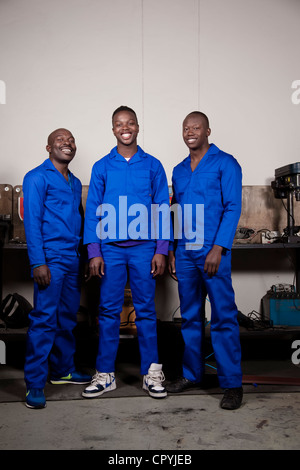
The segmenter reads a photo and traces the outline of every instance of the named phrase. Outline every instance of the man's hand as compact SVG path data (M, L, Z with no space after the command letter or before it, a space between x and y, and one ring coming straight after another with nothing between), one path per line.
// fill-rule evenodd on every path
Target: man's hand
M171 276L171 277L177 281L178 280L176 275L175 260L175 256L174 251L169 251L168 258L168 269Z
M93 277L95 276L101 278L104 276L104 262L103 257L95 257L91 259L90 258L88 269L88 275L85 276L87 282L88 281Z
M222 247L218 245L214 245L207 255L206 258L204 266L204 272L206 272L207 273L209 277L213 277L217 272L221 261L223 247Z
M154 278L155 277L158 275L162 275L164 272L166 264L165 257L165 255L159 254L155 254L152 259L151 268L151 275L152 273Z
M36 283L41 287L45 287L49 285L51 281L51 275L50 270L47 265L42 265L33 269L33 278Z

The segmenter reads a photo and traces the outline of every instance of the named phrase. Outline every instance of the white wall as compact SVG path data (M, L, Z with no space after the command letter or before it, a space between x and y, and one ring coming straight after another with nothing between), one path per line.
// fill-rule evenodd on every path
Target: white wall
M139 144L146 150L161 159L170 182L173 167L188 154L181 137L181 122L189 111L200 109L209 115L212 130L211 141L237 157L243 169L244 185L266 185L273 179L275 168L298 161L300 156L300 104L292 103L292 83L299 79L300 2L295 0L117 0L0 0L0 78L6 87L5 100L0 86L0 109L0 147L1 183L21 184L25 173L47 157L45 147L48 134L59 126L69 128L76 137L78 150L71 169L80 177L83 184L88 184L92 164L116 145L111 130L111 113L123 103L136 109L140 122ZM262 268L256 273L232 273L239 307L245 313L259 308L260 298L274 282L293 282L293 272L285 264L270 272ZM168 317L174 306L169 303L158 299L161 315ZM3 291L12 288L8 282Z

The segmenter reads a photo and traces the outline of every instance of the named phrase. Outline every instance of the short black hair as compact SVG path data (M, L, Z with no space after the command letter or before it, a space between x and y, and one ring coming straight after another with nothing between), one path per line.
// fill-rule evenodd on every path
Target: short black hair
M137 124L138 122L137 116L135 112L132 108L131 108L127 106L122 105L115 110L112 115L112 123L114 119L114 116L118 113L122 111L126 111L131 113L134 114L134 115L136 119Z
M198 111L193 111L191 112L187 115L185 119L190 116L193 115L198 115L198 116L203 118L204 119L206 123L208 128L210 127L209 120L207 116L207 115L202 112Z

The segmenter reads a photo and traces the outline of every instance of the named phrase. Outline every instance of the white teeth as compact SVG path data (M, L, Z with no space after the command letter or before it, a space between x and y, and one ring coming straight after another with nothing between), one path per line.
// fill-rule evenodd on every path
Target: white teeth
M71 153L71 149L67 148L63 148L61 151L64 153Z
M122 134L122 137L125 138L130 138L131 134Z

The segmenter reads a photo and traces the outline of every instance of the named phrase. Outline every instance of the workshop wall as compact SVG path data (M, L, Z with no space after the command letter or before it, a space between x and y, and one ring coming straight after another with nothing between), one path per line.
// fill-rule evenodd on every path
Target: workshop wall
M21 185L25 173L42 162L47 156L45 149L48 134L59 126L72 130L77 142L77 154L71 168L84 185L88 185L92 164L116 145L111 130L111 114L121 103L136 109L140 124L139 144L162 161L170 184L173 167L188 154L181 136L182 121L188 112L199 108L209 116L212 130L210 141L237 158L243 169L243 185L270 185L276 168L298 161L300 154L299 126L300 122L300 80L298 62L300 3L296 0L140 0L70 0L49 2L41 0L12 0L0 3L0 44L1 58L0 81L0 146L1 184ZM246 265L241 258L234 262L233 280L239 307L245 314L259 307L260 300L272 284L293 282L294 269L285 256L277 255L259 264L253 254ZM12 265L6 252L4 263L5 274L3 294L14 291L32 296L31 282L22 277L21 256L14 255L18 267ZM169 319L177 308L176 285L167 277L159 281L157 303L159 317Z

